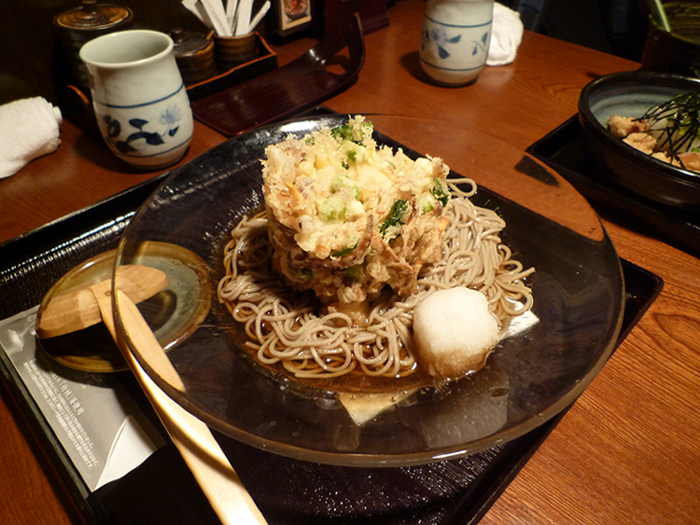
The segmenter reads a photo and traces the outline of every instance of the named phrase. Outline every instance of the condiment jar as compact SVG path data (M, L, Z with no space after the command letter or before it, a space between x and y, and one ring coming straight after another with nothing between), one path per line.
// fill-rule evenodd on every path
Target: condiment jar
M203 34L194 32L186 32L180 29L173 29L170 35L174 43L174 53L177 64L184 81L187 87L212 77L216 74L216 66L214 56L214 41Z
M64 12L54 17L54 25L59 29L59 37L74 81L79 87L87 92L89 88L89 78L86 67L79 57L79 51L85 43L99 36L119 30L127 29L133 18L133 13L129 8L108 4L98 4L96 0L82 0L82 5Z

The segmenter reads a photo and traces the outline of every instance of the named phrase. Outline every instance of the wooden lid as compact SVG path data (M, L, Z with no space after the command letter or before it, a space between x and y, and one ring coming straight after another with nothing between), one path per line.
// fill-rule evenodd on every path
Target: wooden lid
M87 31L103 30L117 26L127 22L131 20L133 16L132 12L129 8L115 5L105 4L98 4L96 0L83 0L81 7L75 8L62 13L58 15L54 18L54 23L57 27L68 30Z

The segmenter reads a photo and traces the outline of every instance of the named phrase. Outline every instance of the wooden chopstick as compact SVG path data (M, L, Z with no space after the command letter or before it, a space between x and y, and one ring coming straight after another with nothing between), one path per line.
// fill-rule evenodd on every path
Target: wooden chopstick
M115 329L111 292L111 280L106 280L90 287L99 305L103 320L133 372L153 405L169 435L199 484L222 523L226 525L266 525L266 521L240 480L206 424L184 409L160 389L142 368L124 341L120 341ZM176 388L184 390L184 386L177 372L138 309L125 293L118 290L117 296L122 322L128 337L164 379Z

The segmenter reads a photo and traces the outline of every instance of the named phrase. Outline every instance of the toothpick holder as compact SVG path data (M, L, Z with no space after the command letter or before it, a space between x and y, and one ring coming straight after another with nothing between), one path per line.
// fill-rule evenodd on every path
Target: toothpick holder
M255 31L241 36L223 37L218 35L214 35L214 56L217 67L222 71L227 71L232 69L255 58L257 54L256 37Z

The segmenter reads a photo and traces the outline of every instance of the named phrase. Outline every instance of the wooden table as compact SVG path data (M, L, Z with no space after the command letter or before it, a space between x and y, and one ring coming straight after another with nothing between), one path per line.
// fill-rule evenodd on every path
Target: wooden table
M603 221L621 256L655 273L666 281L661 295L590 386L483 519L482 524L670 524L696 523L700 514L700 274L699 260L658 240ZM475 171L511 169L512 151L524 152L525 148L576 113L580 89L595 77L617 71L637 69L635 63L527 32L513 65L486 68L475 85L459 89L435 87L421 74L417 54L424 1L402 0L389 10L390 27L366 36L367 58L357 84L327 102L328 107L343 113L387 113L436 120L472 134ZM5 241L133 185L154 175L130 172L109 155L103 144L66 122L60 151L35 161L13 177L0 182L0 241ZM0 403L0 522L8 524L62 524L78 522L77 514L60 501L61 489L51 486L46 475L50 467L31 449L16 420L22 416ZM224 139L219 135L198 124L188 160ZM299 40L278 50L281 64L293 59L313 44L311 40Z

